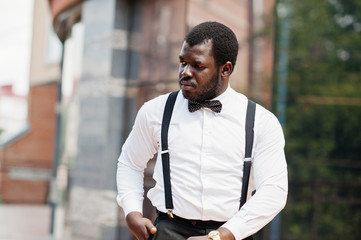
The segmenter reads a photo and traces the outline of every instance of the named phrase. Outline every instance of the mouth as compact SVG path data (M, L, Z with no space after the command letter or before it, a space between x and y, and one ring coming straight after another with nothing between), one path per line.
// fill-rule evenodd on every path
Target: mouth
M181 85L180 85L182 90L189 91L195 88L190 84L185 84L181 83Z
M180 82L180 86L182 90L191 90L195 88L196 87L194 83L193 83L189 80L184 80L182 79L178 82Z

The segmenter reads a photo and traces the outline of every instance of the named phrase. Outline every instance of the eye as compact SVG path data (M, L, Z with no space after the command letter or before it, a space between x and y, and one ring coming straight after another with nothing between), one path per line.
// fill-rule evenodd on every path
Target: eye
M198 70L202 70L206 68L205 67L197 64L196 65L195 63L194 68Z
M181 66L186 66L188 64L184 61L180 61Z

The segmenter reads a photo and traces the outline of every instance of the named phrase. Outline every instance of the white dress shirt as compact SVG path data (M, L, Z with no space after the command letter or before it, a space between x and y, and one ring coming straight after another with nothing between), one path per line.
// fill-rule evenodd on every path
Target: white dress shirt
M215 113L208 109L201 109L191 114L188 110L188 102L180 90L175 104L168 133L171 184L174 207L173 213L181 218L220 221L227 221L223 226L231 231L237 239L242 239L256 232L270 221L285 205L288 191L287 168L284 152L284 138L281 126L275 116L269 111L259 105L256 108L253 151L253 171L256 194L246 202L244 206L239 210L243 171L243 162L245 147L245 120L247 104L247 98L229 87L226 91L215 99L220 100L223 106L221 113ZM138 112L133 128L123 147L118 161L117 178L118 195L117 200L126 215L134 210L142 213L143 194L143 180L144 170L148 162L156 153L161 151L161 127L164 108L168 95L167 93L145 103ZM161 155L158 154L153 176L156 182L155 186L148 191L148 197L152 203L159 211L166 212L165 203Z

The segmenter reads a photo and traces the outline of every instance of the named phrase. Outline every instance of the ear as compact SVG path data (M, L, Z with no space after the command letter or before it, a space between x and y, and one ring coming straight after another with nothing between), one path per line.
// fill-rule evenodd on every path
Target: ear
M232 72L233 68L233 66L231 62L229 61L226 62L226 63L221 66L220 71L221 69L221 74L222 78L228 78Z

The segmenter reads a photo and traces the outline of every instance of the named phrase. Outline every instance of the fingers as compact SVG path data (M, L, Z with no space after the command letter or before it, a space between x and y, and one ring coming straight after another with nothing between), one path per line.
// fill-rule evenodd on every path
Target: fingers
M157 230L155 226L153 225L149 219L146 219L144 218L146 221L144 225L142 226L144 227L142 232L139 237L137 238L141 240L143 239L147 240L148 239L150 235L155 234Z
M136 212L130 212L126 217L127 222L128 226L132 233L136 236L138 240L147 240L151 234L155 234L157 230L150 219L143 217L142 213Z
M156 227L152 227L150 230L151 235L152 234L155 234L157 231Z
M149 233L151 234L155 234L157 230L157 229L150 220L148 222L147 220L146 227L147 228Z

